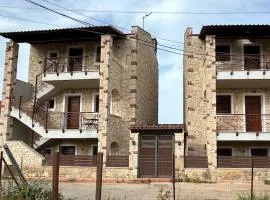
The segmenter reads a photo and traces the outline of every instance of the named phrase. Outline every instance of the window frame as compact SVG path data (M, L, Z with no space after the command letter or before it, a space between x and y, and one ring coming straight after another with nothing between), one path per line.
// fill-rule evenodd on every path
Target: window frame
M75 147L75 154L73 155L77 155L77 145L73 144L62 144L60 145L59 146L59 151L60 155L63 155L61 149L63 147Z
M266 149L267 151L267 156L269 156L270 150L269 152L269 147L264 147L258 146L260 147L255 146L254 147L250 147L249 150L249 156L252 156L252 149ZM259 156L253 156L256 157L261 157Z
M101 61L101 45L96 45L95 48L95 55L94 60L95 58L95 63L100 63ZM97 53L99 47L100 49L100 55L98 60L98 51Z
M233 147L227 146L223 146L221 147L217 147L217 156L221 156L219 155L218 154L218 149L230 149L231 151L231 156L235 156L234 155Z
M227 43L217 43L215 47L215 58L217 63L225 63L223 62L227 63L230 63L232 59L231 60L232 54L232 45ZM217 60L217 54L216 47L219 46L228 46L229 48L229 60L224 61L220 60Z
M57 50L49 50L47 54L47 58L50 58L48 59L53 58L49 55L52 53L56 53L57 55L56 60L59 56L59 51Z
M48 100L48 106L50 106L50 101L52 101L53 99L54 103L54 107L52 108L48 107L48 111L55 111L56 109L56 98L54 97Z
M98 111L96 111L97 102L96 101L96 96L99 96L99 92L96 92L92 94L92 112L97 113L99 113L100 108L100 104L99 107Z
M216 115L220 116L219 115L223 116L226 115L230 115L234 114L234 108L233 97L233 93L216 93ZM217 103L217 96L230 96L231 101L230 104L231 104L230 107L230 113L218 113L217 108L218 104Z

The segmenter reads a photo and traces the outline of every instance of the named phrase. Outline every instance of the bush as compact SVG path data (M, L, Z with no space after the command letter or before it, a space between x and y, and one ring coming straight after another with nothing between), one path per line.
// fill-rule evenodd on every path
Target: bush
M264 195L261 194L257 196L255 194L252 199L253 200L270 200L270 197L268 195L264 194ZM251 200L251 195L245 195L241 194L240 196L239 194L237 200Z
M51 200L52 198L52 191L48 184L42 183L32 183L28 185L20 185L19 187L9 182L8 184L4 185L3 184L3 189L1 192L2 200L16 200L20 199L29 200ZM59 200L63 200L64 199L62 195L60 193L59 195Z
M270 185L270 180L266 180L268 179L264 180L264 184L269 185Z
M165 192L163 188L162 187L159 191L157 198L157 200L170 200L171 196L171 191L170 190L166 191Z

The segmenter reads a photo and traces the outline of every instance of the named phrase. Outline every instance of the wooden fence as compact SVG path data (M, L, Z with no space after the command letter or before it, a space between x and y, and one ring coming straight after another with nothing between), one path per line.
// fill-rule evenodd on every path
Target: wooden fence
M184 157L184 167L187 168L208 168L208 160L207 156L186 156L188 157Z
M62 166L78 166L93 167L97 165L97 158L96 156L84 155L60 155L59 158L59 165ZM45 165L49 165L49 166L53 165L53 156L46 156Z
M106 166L109 167L129 167L129 156L107 156L107 161Z
M270 157L266 157L254 156L253 157L249 156L218 156L217 161L217 167L222 168L251 168L252 166L252 158L253 160L253 167L256 168L270 168Z

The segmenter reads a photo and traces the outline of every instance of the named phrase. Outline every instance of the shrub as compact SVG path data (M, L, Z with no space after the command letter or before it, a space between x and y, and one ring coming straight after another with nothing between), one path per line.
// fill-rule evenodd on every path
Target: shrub
M268 179L264 180L264 184L269 185L270 185L270 180L266 180Z
M171 196L171 191L170 190L166 191L165 192L163 188L162 187L159 191L157 198L157 200L170 200Z
M25 185L23 184L19 186L12 184L12 182L9 182L5 185L3 185L3 188L1 192L2 200L16 200L20 199L31 200L38 200L36 199L45 200L51 200L52 198L52 191L50 187L48 187L48 184L42 183L32 183L28 185ZM63 200L64 199L62 195L60 193L59 195L59 200Z
M252 199L253 200L270 200L270 197L268 195L264 194L265 195L259 194L261 195L256 196L258 195L254 195ZM239 195L238 193L238 197L237 200L251 200L251 196L249 193L248 195L244 194Z

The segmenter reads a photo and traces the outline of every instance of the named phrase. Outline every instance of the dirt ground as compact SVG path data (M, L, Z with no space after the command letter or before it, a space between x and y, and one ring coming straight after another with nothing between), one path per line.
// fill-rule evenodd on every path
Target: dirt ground
M176 183L176 199L179 200L237 200L237 194L249 194L250 190L250 183L248 182L241 183L229 182L212 184L200 183ZM172 191L172 183L161 183L139 184L131 184L121 183L119 184L103 184L102 193L102 199L105 200L153 200L157 199L158 194L160 189L162 188L166 191ZM64 195L65 199L69 199L69 198L81 200L95 200L95 183L73 182L61 182L59 186L60 188L60 192ZM262 182L254 182L254 190L255 194L270 194L270 185L266 185Z

